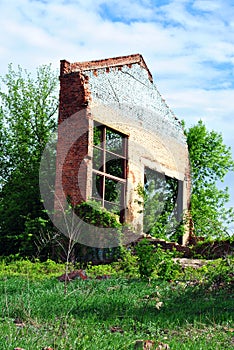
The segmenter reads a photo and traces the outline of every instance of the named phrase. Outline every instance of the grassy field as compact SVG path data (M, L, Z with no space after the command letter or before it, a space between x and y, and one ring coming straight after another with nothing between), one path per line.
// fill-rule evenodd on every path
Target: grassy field
M160 342L169 346L173 350L191 349L201 350L234 349L234 309L233 290L229 287L223 286L208 286L201 283L187 281L184 277L174 282L169 282L153 279L150 283L136 278L116 277L100 280L94 278L86 280L75 280L69 283L67 293L64 295L64 283L57 280L61 267L53 265L54 269L46 270L37 274L21 273L12 267L8 271L6 265L0 275L0 303L1 311L0 334L0 350L10 350L19 347L27 350L42 349L49 346L55 350L82 349L92 350L107 349L134 349L137 340L153 340L156 345Z

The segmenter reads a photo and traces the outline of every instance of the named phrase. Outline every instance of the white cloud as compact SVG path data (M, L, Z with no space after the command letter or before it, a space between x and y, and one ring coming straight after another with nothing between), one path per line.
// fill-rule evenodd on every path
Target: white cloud
M80 61L129 54L138 52L142 54L150 70L155 77L155 82L171 109L175 111L178 116L186 120L189 125L194 123L200 118L206 121L208 127L223 133L225 140L234 148L234 124L232 120L234 112L234 101L233 97L234 89L234 23L233 19L234 7L232 0L171 0L165 1L143 0L52 0L48 1L44 0L0 0L1 35L0 40L0 75L5 74L9 63L19 64L30 70L41 64L51 63L58 68L60 59L67 59L71 61Z
M219 1L207 0L196 0L198 1L194 1L193 6L195 9L205 11L212 12L221 9L221 3L217 2Z

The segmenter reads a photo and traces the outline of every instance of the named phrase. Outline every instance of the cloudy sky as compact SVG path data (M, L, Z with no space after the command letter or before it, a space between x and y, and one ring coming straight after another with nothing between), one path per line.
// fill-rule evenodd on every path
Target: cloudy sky
M234 5L233 0L0 0L1 35L0 40L0 75L4 75L10 62L30 70L42 64L52 63L54 68L59 68L59 59L66 59L70 62L105 58L136 53L141 53L154 77L154 81L166 102L179 118L185 120L187 126L194 125L200 118L204 121L209 129L221 132L225 143L232 147L234 156L234 31ZM234 174L230 173L225 180L230 189L231 202L234 206L234 190L233 186Z

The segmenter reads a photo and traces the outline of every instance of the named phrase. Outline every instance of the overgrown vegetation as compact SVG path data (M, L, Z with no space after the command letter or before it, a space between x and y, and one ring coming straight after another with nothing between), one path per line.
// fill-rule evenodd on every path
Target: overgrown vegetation
M72 209L76 215L86 222L100 228L115 228L119 233L119 248L91 248L77 244L78 227L66 237L56 231L47 216L40 198L38 173L43 150L56 125L55 117L58 101L56 92L58 80L50 66L39 67L35 77L20 67L15 71L10 64L7 76L0 78L0 164L1 168L0 181L0 256L0 307L2 311L0 326L0 342L2 350L19 347L27 349L40 349L50 346L55 350L82 349L134 349L137 339L149 339L157 343L167 343L170 349L205 349L232 349L234 345L233 324L234 305L233 300L234 262L232 251L233 238L226 239L227 228L234 217L233 208L225 209L229 198L228 189L219 190L216 183L223 180L227 172L234 170L230 148L225 146L221 135L213 131L209 132L201 121L186 131L192 170L192 187L191 210L195 235L204 237L205 241L196 243L193 249L194 257L214 259L221 255L222 259L213 260L196 269L190 267L182 268L174 258L174 252L167 252L143 239L134 249L121 247L121 233L123 228L116 215L102 208L95 202L84 203ZM178 193L178 182L173 179L156 175L148 169L145 185L137 188L140 200L139 204L144 213L144 226L147 232L156 237L176 240L183 234L184 226L183 218L178 216L176 201ZM78 279L71 282L65 277L64 283L58 281L57 276L85 267L88 279L84 281ZM115 192L115 182L108 182L109 200L114 202L121 192ZM122 162L114 160L107 165L114 174L122 169ZM112 263L94 266L91 262L110 259ZM219 243L217 237L222 240L221 244L227 243L227 247L219 254ZM116 134L109 130L111 143L115 142ZM55 263L51 258L67 263Z
M83 202L75 207L74 210L76 215L87 223L92 224L98 227L109 228L119 228L119 230L122 226L119 221L119 217L113 213L102 207L100 203L96 201L92 200L88 200L90 201Z
M55 276L60 274L62 266L49 261L42 264L38 262L32 263L28 261L8 262L0 261L0 306L2 311L0 327L0 341L2 350L12 349L19 347L26 349L40 349L51 346L54 350L101 349L134 349L137 340L150 340L159 343L167 344L172 349L200 350L233 349L233 328L234 306L232 295L233 285L233 267L234 261L231 257L229 260L218 260L196 270L189 268L179 274L170 283L154 275L150 282L138 278L139 272L135 271L130 279L126 270L134 270L135 262L125 262L125 269L122 261L104 266L88 267L86 271L90 279L83 281L79 279L69 282L67 294L63 294L63 284ZM97 275L102 276L108 274L108 279L96 279ZM57 272L55 266L59 267Z
M42 153L46 144L56 127L56 115L58 103L57 89L58 85L57 75L52 71L50 66L40 66L34 75L19 67L15 71L10 64L8 72L4 77L0 77L0 156L1 160L0 189L0 255L17 254L21 257L33 258L38 255L38 237L45 236L54 237L54 228L45 211L40 197L38 173ZM217 181L222 181L226 173L234 169L230 148L225 146L221 135L213 131L209 132L201 121L186 131L192 170L192 188L191 211L194 224L194 232L196 236L211 237L223 237L227 231L227 226L234 220L233 208L226 209L228 198L228 189L218 190ZM156 237L177 240L183 235L184 225L184 218L177 217L176 200L178 189L178 183L173 179L165 177L155 176L150 169L146 170L146 182L144 187L137 189L144 204L144 224L146 231ZM119 224L113 215L108 217L108 211L100 217L92 212L92 218L87 210L85 215L90 222L106 227L107 221L116 228ZM40 259L54 258L54 248L51 240L51 245L41 251ZM112 131L111 143L117 142L113 147L119 147L120 140ZM117 172L119 162L107 165L113 167L112 171ZM101 222L105 216L105 225ZM96 140L95 146L101 142ZM115 193L111 187L110 193ZM177 222L182 220L180 226Z
M150 242L143 238L137 245L135 249L137 254L138 262L139 273L142 278L146 278L150 279L153 276L167 281L175 279L176 275L180 272L180 267L175 261L174 263L173 257L175 256L174 252L169 251L165 251L158 245L156 249Z
M44 228L45 225L52 230L52 227L45 212L40 196L39 185L39 167L42 153L51 133L55 130L56 124L55 114L57 110L58 102L56 91L58 83L57 75L52 70L50 66L42 66L37 69L35 76L20 67L15 71L11 65L9 65L8 73L4 77L0 77L0 166L1 170L0 175L0 215L1 219L0 230L0 255L19 254L22 256L34 256L36 251L35 238L40 230Z
M222 237L214 239L210 238L209 237L203 240L200 240L196 241L195 239L195 243L191 248L191 252L193 257L200 258L208 259L225 258L225 257L233 254L234 250L234 236L230 236L232 237L228 237L224 238Z
M196 125L185 131L187 138L191 167L192 179L191 212L194 228L194 232L196 236L209 237L217 238L218 237L227 237L229 224L234 222L234 208L227 208L227 204L229 200L228 188L220 189L217 184L224 181L224 178L227 173L234 170L234 162L232 158L231 149L225 145L221 134L214 131L208 131L201 119Z

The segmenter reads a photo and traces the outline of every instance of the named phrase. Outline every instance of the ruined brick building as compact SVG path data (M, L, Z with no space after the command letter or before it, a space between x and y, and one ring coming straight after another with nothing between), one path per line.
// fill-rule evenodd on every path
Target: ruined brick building
M181 124L166 104L153 82L153 78L143 58L139 53L129 56L112 58L95 61L70 63L65 60L61 60L60 81L60 94L56 181L55 192L55 208L59 209L62 202L69 198L74 205L92 198L98 201L109 210L113 210L119 217L121 222L128 222L137 232L150 231L150 222L147 228L147 219L143 225L145 213L142 209L142 198L140 194L140 189L149 190L149 183L154 183L153 195L159 192L156 183L164 185L164 196L156 195L161 199L160 210L163 211L168 189L163 183L170 183L174 188L174 192L171 196L174 202L174 212L170 215L180 220L189 205L190 181L188 151L186 141Z

